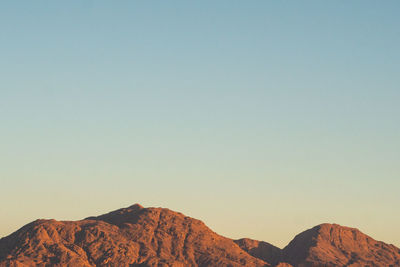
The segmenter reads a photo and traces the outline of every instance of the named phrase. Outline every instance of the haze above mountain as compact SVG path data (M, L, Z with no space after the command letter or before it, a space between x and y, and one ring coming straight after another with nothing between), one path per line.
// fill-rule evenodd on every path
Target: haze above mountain
M195 266L292 266L296 267L337 266L400 266L400 248L375 240L356 229L333 224L321 224L299 234L283 249L263 241L252 240L246 238L234 240L221 236L209 229L203 222L165 208L145 208L136 204L127 208L120 209L106 214L75 221L37 220L24 226L7 237L0 239L0 266Z

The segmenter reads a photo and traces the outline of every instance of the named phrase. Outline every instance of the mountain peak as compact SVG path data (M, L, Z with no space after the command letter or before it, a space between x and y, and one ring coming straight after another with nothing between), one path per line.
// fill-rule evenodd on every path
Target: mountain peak
M203 222L186 216L180 213L161 208L145 208L136 204L129 207L116 210L103 215L90 217L80 221L69 221L41 220L27 225L11 235L0 240L0 267L7 266L103 266L249 266L261 267L270 265L262 260L254 257L244 251L230 239L220 236L208 228Z
M125 223L135 223L141 210L145 209L144 207L139 204L134 204L126 208L122 208L99 216L94 216L86 218L86 220L95 220L108 222L108 223L120 226L121 225Z
M138 203L136 203L132 205L127 208L134 209L143 209L144 207Z
M360 264L363 266L374 265L381 266L400 266L400 250L394 246L375 240L359 231L358 229L334 224L324 223L307 230L296 236L283 250L283 258L294 266L349 266L354 263Z

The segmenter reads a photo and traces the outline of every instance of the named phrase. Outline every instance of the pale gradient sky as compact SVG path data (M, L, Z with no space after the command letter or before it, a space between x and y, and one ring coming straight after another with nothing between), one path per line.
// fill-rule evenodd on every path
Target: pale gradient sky
M400 121L400 1L362 1L353 1L157 1L1 1L0 6L0 164L0 215L0 236L4 236L37 218L78 219L134 204L167 207L200 219L217 232L232 238L248 237L267 241L282 247L301 231L324 222L333 222L358 228L377 239L400 246Z

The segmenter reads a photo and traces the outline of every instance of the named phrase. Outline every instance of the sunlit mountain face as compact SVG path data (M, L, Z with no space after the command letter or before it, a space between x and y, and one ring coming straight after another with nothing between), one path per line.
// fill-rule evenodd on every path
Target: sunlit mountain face
M0 240L0 267L13 266L261 266L297 266L301 267L334 266L400 266L400 248L375 240L356 229L333 224L322 224L298 234L283 250L263 241L258 241L245 238L236 240L221 236L211 230L201 221L164 208L145 208L137 204L102 215L90 217L77 221L38 220L26 225L17 231Z

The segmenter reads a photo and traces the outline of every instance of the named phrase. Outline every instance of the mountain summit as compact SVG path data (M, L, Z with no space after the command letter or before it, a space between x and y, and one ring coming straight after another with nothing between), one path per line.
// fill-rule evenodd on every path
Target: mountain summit
M400 266L400 249L392 245L389 245L383 242L377 241L359 231L358 229L346 227L335 224L322 224L297 235L283 250L283 258L288 262L295 266L346 266L350 267L363 266Z
M0 239L0 266L150 266L280 266L310 267L317 266L400 266L400 250L394 246L377 241L363 234L356 229L329 224L319 225L298 235L282 250L266 242L247 239L234 240L218 235L200 221L170 210L161 208L145 208L137 204L121 209L106 214L77 221L36 220L8 236Z

